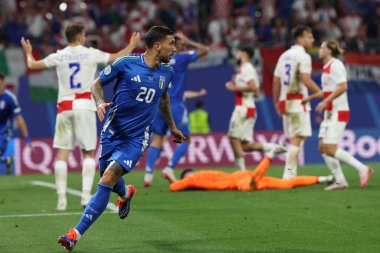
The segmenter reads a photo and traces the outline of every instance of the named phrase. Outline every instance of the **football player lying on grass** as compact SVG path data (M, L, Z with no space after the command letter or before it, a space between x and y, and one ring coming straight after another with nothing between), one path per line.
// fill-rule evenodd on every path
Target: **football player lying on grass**
M270 165L275 153L272 149L253 171L248 170L244 171L236 171L232 173L210 170L206 170L195 172L191 169L184 170L181 176L182 179L175 182L170 185L170 191L180 191L190 189L213 190L235 190L246 191L272 189L290 189L295 187L306 186L321 183L332 183L334 180L333 176L298 176L289 180L285 180L278 178L265 176L265 174Z

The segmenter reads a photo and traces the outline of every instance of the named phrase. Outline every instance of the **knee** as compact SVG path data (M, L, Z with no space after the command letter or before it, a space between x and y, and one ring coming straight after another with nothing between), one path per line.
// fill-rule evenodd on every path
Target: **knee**
M319 150L320 154L324 154L325 152L325 146L322 144L319 145Z

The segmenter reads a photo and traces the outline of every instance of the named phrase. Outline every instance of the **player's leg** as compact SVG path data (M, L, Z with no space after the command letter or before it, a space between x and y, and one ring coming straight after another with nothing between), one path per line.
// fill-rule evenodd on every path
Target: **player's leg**
M155 165L155 164L159 158L162 151L163 142L165 141L166 137L167 136L163 135L153 134L152 141L147 155L145 172L144 181L144 186L147 187L151 186L153 180L153 176Z
M153 135L149 150L148 151L146 162L145 174L144 179L144 186L147 187L151 186L153 180L153 176L155 165L155 164L159 158L162 150L163 142L165 141L166 135L168 128L160 112L156 116L152 125L152 131Z
M263 177L259 183L258 183L256 188L257 190L272 189L289 189L297 187L313 185L319 183L325 183L330 182L334 179L333 178L332 176L323 177L313 176L298 176L291 179L287 180L271 177Z
M58 197L57 210L62 211L66 210L67 206L66 192L67 186L67 175L68 167L67 162L70 151L74 148L75 140L75 136L73 126L73 115L72 111L64 111L57 114L56 121L55 131L53 143L53 147L57 149L54 167L56 186Z
M331 154L334 154L337 148L337 144L340 138L341 134L344 131L345 125L339 124L339 122L328 120L324 120L321 124L319 133L318 138L319 136L319 149L322 156L327 166L335 178L335 182L324 189L327 190L344 189L348 187L347 181L343 173L339 160L333 157Z
M5 168L8 174L7 158L5 154L8 144L8 138L5 134L4 136L0 136L0 168Z
M102 146L102 153L98 163L102 168L106 162L109 164L103 173L101 169L102 176L98 185L97 191L88 203L79 222L74 229L70 229L68 234L59 237L58 242L63 246L70 250L74 247L77 241L102 213L105 209L109 201L112 190L117 190L115 187L119 182L123 175L131 171L145 151L145 143L148 141L145 136L142 138L138 138L122 144L114 145L114 143L104 144ZM129 185L126 189L127 190L124 197L119 197L117 204L119 207L119 217L122 219L128 215L130 210L130 204L136 190L133 185Z
M168 164L162 172L162 176L167 179L172 183L176 181L176 176L175 178L174 169L183 156L184 157L189 148L190 142L190 129L188 117L187 112L185 105L178 105L173 107L172 108L173 118L176 124L178 129L186 136L186 140L177 146L174 151L173 155Z
M242 142L253 142L253 135L254 119L251 118L247 119L246 116L246 111L242 111L238 108L235 108L231 117L229 125L229 129L228 134L231 146L232 147L235 159L235 163L236 167L240 170L246 170L243 146Z
M276 153L282 153L286 151L286 150L283 146L279 144L263 142L261 143L257 143L245 141L242 142L244 152L261 151L268 152L272 150L274 148L276 148ZM249 124L244 128L251 128L253 129L256 122L256 118L252 119L250 119L246 121L246 124ZM252 134L253 136L253 131Z
M111 192L114 186L120 177L126 173L123 167L116 161L112 161L104 173L98 184L98 187L96 192L87 205L83 213L81 218L77 224L74 229L70 229L68 234L59 237L57 242L67 249L71 251L74 247L77 242L81 237L92 225L97 219L104 211L109 201Z
M291 113L283 117L284 133L290 137L290 142L287 148L287 152L284 172L283 175L283 179L289 179L294 177L297 175L298 161L299 152L302 147L304 142L308 136L311 136L311 131L310 112L302 112L300 113Z
M230 136L229 138L231 146L232 147L235 159L235 163L236 167L240 170L246 170L244 155L244 152L241 141L240 139L233 137Z
M71 150L58 149L57 151L55 164L54 165L55 180L58 199L56 210L61 211L65 211L67 207L67 200L66 195L67 185L67 181L68 167L67 163L68 157L71 151Z
M86 207L91 197L91 193L95 175L96 169L96 163L94 157L97 142L96 116L95 112L86 110L79 110L74 112L74 126L75 136L78 141L80 147L82 151L83 156L82 173L82 188L81 205Z
M364 187L370 178L373 172L373 170L358 160L352 155L343 149L337 148L335 152L331 152L330 155L346 163L354 168L358 171L360 180L360 188Z

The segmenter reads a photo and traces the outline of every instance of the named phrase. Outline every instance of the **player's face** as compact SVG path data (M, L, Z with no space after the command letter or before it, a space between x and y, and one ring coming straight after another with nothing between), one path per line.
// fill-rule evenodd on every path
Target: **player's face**
M305 49L309 49L313 47L314 39L313 34L311 32L305 31L304 30L303 41L303 45Z
M165 39L160 42L159 41L159 46L157 50L160 58L160 61L165 63L169 63L173 55L176 51L176 47L175 42L174 35L167 35Z
M331 54L331 51L327 46L325 42L324 41L321 45L320 49L319 50L319 58L321 59L323 59L327 56Z

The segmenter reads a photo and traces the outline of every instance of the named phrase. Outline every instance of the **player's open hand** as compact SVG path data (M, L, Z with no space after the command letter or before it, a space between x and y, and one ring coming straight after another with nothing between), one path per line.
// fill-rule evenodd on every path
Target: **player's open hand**
M326 103L322 101L322 102L319 103L316 108L316 112L319 113L320 113L326 108L327 104Z
M171 135L173 136L174 140L174 142L179 143L181 143L186 140L186 138L179 129L175 128L173 130L169 130L171 131Z
M311 100L310 97L309 95L309 97L302 99L301 104L304 105L310 101Z
M203 96L207 95L207 90L205 89L201 89L199 92L200 97L201 96Z
M227 82L225 86L226 86L226 89L230 91L234 91L235 90L235 86L233 82Z
M176 39L180 40L186 43L188 41L188 37L187 37L181 32L176 32L178 33L174 33L176 34L174 35Z
M111 102L109 103L103 103L99 104L97 111L98 117L100 121L103 121L105 117L107 108L111 106L113 103Z
M132 36L131 36L129 45L135 47L133 48L137 47L138 44L141 38L141 36L139 32L133 32Z
M26 55L27 54L32 53L32 46L29 40L30 39L25 39L23 36L21 39L21 44Z

